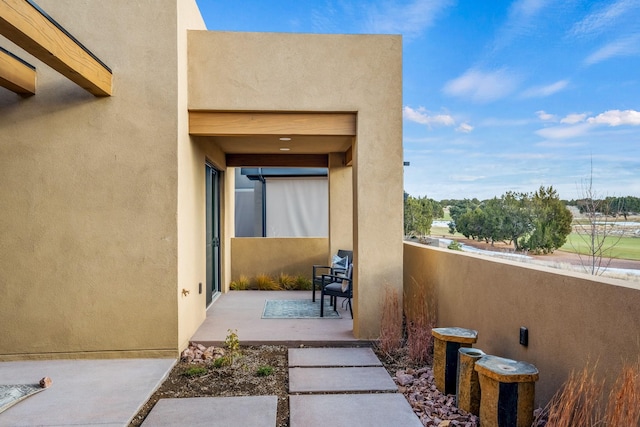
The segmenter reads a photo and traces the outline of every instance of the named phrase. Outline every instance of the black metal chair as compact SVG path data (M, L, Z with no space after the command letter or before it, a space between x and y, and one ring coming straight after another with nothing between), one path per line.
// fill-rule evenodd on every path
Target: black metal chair
M325 295L330 296L331 298L330 302L334 309L334 311L337 311L337 299L338 297L347 299L346 300L353 320L353 314L351 300L353 296L353 283L352 279L353 271L353 265L351 262L345 274L327 275L322 275L322 283L320 301L321 305L320 312L320 317L324 317L324 307Z
M349 250L338 250L337 255L341 259L347 258L347 264L343 267L338 267L334 265L329 266L321 265L313 265L312 284L312 301L315 302L316 288L321 289L322 287L322 275L335 275L339 273L345 273L349 265L353 262L353 251Z

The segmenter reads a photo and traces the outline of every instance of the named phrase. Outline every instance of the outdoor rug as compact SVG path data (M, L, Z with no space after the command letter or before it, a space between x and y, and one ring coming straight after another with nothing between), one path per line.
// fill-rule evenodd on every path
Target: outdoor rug
M313 302L310 300L266 300L262 317L264 319L293 319L316 318L320 318L320 301ZM341 318L340 314L334 311L327 301L325 301L324 314L324 318Z
M46 389L37 384L20 384L18 385L0 385L0 414L15 404L28 397Z

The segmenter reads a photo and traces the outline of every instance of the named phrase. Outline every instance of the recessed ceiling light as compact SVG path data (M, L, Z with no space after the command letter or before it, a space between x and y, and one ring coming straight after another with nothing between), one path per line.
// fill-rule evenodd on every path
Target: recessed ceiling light
M279 140L282 141L289 141L292 139L289 137L280 137Z
M283 151L290 151L290 148L286 147L282 147L278 150Z

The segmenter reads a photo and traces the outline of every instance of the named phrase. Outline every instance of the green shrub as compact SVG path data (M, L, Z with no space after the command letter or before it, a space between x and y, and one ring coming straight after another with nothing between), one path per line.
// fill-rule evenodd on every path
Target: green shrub
M462 251L462 247L460 243L454 240L448 245L447 249L453 250Z
M232 364L232 360L227 356L217 357L213 362L213 366L216 368L220 368L225 366L229 366Z
M311 290L312 288L312 281L306 277L301 275L300 275L295 278L295 282L294 289L299 290Z
M257 377L258 376L263 377L271 375L273 372L273 367L269 366L259 366L256 372Z
M190 377L196 377L201 376L208 372L207 368L200 366L192 366L187 369L183 372L183 376Z

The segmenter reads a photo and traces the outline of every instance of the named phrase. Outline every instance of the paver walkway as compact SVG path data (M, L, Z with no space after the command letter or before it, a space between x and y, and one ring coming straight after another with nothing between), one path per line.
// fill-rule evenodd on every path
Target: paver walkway
M397 392L397 387L378 359L370 348L303 348L289 350L289 383L290 427L324 427L328 426L375 427L399 426L406 427L422 427L422 424L403 395Z
M339 427L343 426L356 427L422 427L422 424L403 395L397 392L397 387L377 357L370 348L289 348L289 385L290 427ZM154 406L142 427L157 427L178 425L183 422L191 426L223 426L227 427L244 426L270 427L276 424L277 396L252 396L248 397L219 397L180 399L162 399Z

